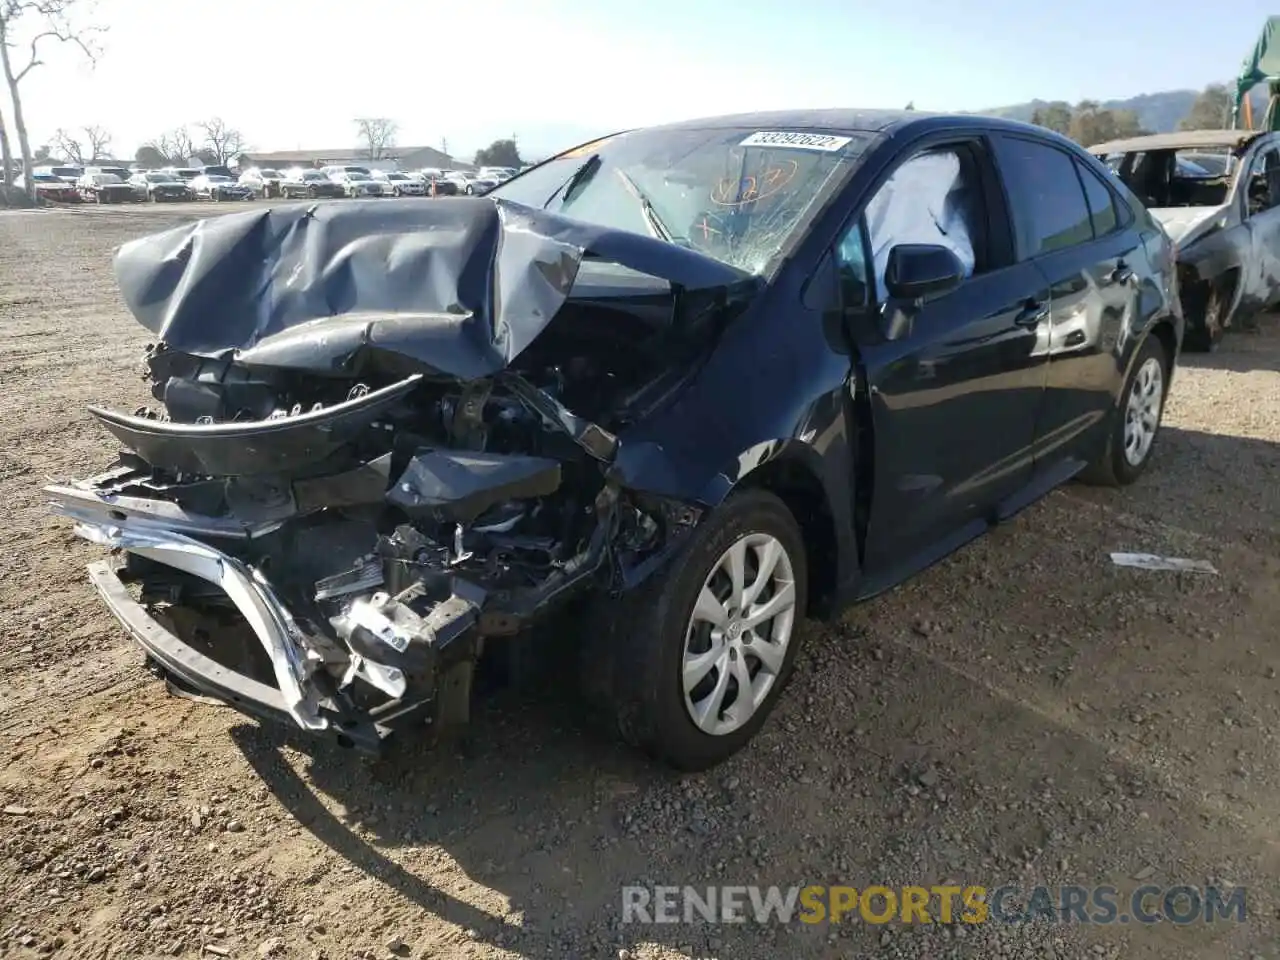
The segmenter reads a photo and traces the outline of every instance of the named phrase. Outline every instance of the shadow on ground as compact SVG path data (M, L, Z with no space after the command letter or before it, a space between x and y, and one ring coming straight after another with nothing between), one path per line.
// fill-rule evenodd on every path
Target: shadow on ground
M1098 714L1083 716L1053 690L999 679L1022 676L1016 655L960 629L937 643L912 634L885 642L848 625L810 628L798 676L760 739L738 758L705 775L676 778L590 729L569 702L503 696L483 705L465 750L407 751L393 761L366 766L347 751L312 746L305 774L282 751L294 738L246 726L232 734L254 770L302 825L343 860L420 910L470 930L469 939L532 956L608 956L621 947L658 943L690 957L836 957L895 944L903 956L985 957L1016 949L1041 957L1054 936L1124 947L1124 957L1207 956L1251 942L1260 929L1224 923L1192 929L1111 927L1086 930L1015 924L903 926L864 923L712 926L700 921L658 926L622 924L623 885L756 884L1014 885L1025 892L1033 883L1114 884L1124 897L1140 883L1204 883L1225 876L1242 885L1280 874L1275 853L1248 819L1219 796L1176 790L1162 768ZM442 851L471 881L498 895L506 909L479 908L472 893L438 888L433 858L423 851ZM1097 680L1110 683L1119 653L1106 635L1077 640L1076 662L1100 661ZM1171 859L1152 864L1150 851L1169 847L1176 844ZM1016 594L996 582L991 594L1016 605ZM878 600L859 608L859 619L876 619Z

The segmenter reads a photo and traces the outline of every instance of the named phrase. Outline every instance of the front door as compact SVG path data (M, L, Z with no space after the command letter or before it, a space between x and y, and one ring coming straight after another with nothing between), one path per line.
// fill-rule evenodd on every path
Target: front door
M1243 265L1242 303L1247 311L1259 310L1274 304L1280 297L1280 146L1272 144L1261 148L1255 156L1248 172L1243 201L1246 205L1245 224L1249 234L1249 253Z
M897 340L863 336L859 346L864 390L871 409L875 463L864 565L871 578L909 564L994 510L995 505L1030 480L1035 422L1044 385L1046 354L1043 348L1048 312L1046 283L1032 264L1013 264L991 236L981 211L1003 208L990 202L989 158L982 140L918 153L897 168L842 239L838 257L848 298L863 292L882 327L894 310L911 305L894 304L884 292L884 270L890 248L902 242L948 245L970 269L961 287L915 307L909 333Z

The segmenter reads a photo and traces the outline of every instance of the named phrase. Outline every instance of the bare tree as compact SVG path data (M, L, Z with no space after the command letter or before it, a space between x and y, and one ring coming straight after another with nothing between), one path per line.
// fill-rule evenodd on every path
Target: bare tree
M9 199L8 194L13 185L13 161L12 150L3 110L0 106L0 162L3 166L0 194L0 199L7 203Z
M76 25L75 14L85 12L90 8L91 0L0 0L0 66L9 92L13 115L13 122L21 154L25 182L29 195L34 199L34 183L32 177L32 153L22 106L20 84L36 68L43 65L40 55L41 49L50 42L75 44L91 62L95 62L99 51L95 40L106 28L92 25Z
M179 165L185 165L191 162L197 151L196 145L188 127L184 125L176 128L168 133L162 135L159 141L161 150L172 163Z
M395 146L398 124L389 118L357 118L355 122L358 132L358 142L362 153L368 160L378 160L385 159L391 149Z
M237 130L228 126L221 118L215 117L209 120L200 122L196 125L204 136L202 147L213 159L214 164L224 165L246 150L248 146L242 134Z
M147 164L153 166L173 165L186 166L196 154L196 148L188 128L182 126L147 141L139 147L138 154L145 153L148 158Z
M64 128L58 128L55 132L52 142L53 149L58 154L68 163L75 166L84 166L86 161L85 148L79 138Z
M98 160L110 158L111 149L111 135L105 128L96 125L82 127L88 154L87 160L91 163Z

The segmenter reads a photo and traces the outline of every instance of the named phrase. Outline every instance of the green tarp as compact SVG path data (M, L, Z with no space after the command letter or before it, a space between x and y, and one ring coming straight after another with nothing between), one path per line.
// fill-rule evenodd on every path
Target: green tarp
M1267 21L1250 54L1245 60L1236 82L1236 93L1233 111L1233 126L1237 125L1241 105L1251 89L1261 82L1280 81L1280 16L1270 16ZM1280 113L1276 100L1277 86L1272 84L1271 91L1272 97L1266 113L1264 129L1280 129Z

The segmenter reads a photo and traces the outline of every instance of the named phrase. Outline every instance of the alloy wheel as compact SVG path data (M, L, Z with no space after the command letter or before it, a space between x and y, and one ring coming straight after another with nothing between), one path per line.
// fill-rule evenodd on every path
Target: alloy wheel
M1164 373L1162 365L1158 357L1148 357L1139 368L1132 382L1126 408L1124 438L1124 455L1130 465L1136 467L1144 462L1152 446L1158 429L1164 396Z
M687 629L681 666L683 696L688 715L701 732L713 736L725 736L742 727L761 708L782 671L795 623L796 591L792 561L781 541L769 534L747 534L730 546L713 566L698 595Z

